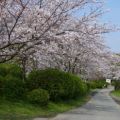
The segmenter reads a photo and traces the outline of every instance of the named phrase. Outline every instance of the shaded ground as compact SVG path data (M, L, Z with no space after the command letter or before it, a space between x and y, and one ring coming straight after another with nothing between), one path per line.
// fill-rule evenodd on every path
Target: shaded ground
M52 120L119 120L120 118L120 107L109 95L109 94L112 89L113 88L108 88L110 89L104 89L99 91L87 104L80 108L73 110L70 111L63 114L61 114L54 118L49 119ZM40 120L42 119L38 119L36 120Z

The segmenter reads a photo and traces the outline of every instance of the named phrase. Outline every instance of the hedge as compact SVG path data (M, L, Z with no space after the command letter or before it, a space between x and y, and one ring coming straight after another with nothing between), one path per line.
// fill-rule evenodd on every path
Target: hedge
M38 88L40 89L35 89L27 93L27 99L30 103L35 104L42 106L47 105L49 101L49 95L47 91L43 89Z
M24 93L25 89L24 86L25 88L25 84L23 80L22 79L22 72L21 68L17 65L13 64L0 64L0 96L5 98L8 99L17 99L21 98Z
M35 70L31 72L28 76L28 78L26 84L26 85L29 90L29 91L40 88L44 89L48 91L50 95L50 99L54 101L59 100L75 98L75 97L82 96L86 94L88 89L87 90L87 85L82 81L81 81L79 77L71 74L70 73L66 73L62 71L55 69L47 69L45 70Z

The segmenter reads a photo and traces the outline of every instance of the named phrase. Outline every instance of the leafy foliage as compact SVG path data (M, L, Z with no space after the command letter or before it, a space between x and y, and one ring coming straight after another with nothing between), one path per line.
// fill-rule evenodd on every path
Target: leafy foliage
M87 94L87 86L81 81L79 77L76 76L69 73L66 73L62 71L55 69L47 69L45 70L39 70L33 71L29 74L27 82L27 88L28 86L29 90L31 90L39 88L39 87L48 91L50 95L50 99L53 100L65 99L69 99L74 97L83 96L86 92Z
M115 90L120 90L120 81L116 81L114 82Z
M106 87L107 87L107 82L106 84L105 80L95 80L87 82L87 85L89 89L98 89L96 88L100 89Z
M20 67L14 64L1 64L0 67L0 95L8 99L16 99L22 97L23 94L25 89L24 82L22 79L22 71Z
M43 89L38 88L40 89L35 89L28 93L27 96L27 100L32 103L35 104L42 105L43 106L48 104L49 100L49 95L47 91Z
M11 75L18 78L22 79L22 70L18 65L14 64L0 64L0 76L6 77L7 75Z

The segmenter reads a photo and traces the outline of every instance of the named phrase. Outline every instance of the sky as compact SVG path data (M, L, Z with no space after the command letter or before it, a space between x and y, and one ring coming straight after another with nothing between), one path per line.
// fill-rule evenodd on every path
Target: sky
M110 11L103 15L102 20L103 22L107 22L111 24L115 25L120 28L120 0L106 0L105 3L105 9L110 9ZM120 53L120 32L112 32L114 33L110 33L106 35L105 34L105 39L106 45L110 47L113 52Z

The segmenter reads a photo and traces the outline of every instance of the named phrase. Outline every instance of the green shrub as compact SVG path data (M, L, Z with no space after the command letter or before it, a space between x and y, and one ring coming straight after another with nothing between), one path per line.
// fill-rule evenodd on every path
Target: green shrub
M67 73L64 72L59 70L53 69L47 69L45 70L39 70L33 71L28 75L27 84L28 89L31 90L39 88L39 87L48 91L50 95L50 99L54 101L62 99L70 99L78 96L82 96L87 92L87 88L86 87L80 79L80 78L74 75Z
M88 80L87 85L89 88L90 89L96 89L97 87L97 85L95 81L89 81Z
M106 82L105 80L97 80L96 83L97 88L99 88L100 89L105 87L107 83Z
M4 95L3 94L3 85L4 77L0 76L0 96Z
M24 89L25 84L23 80L22 79L22 71L20 67L16 65L12 64L0 64L0 94L1 96L6 98L9 99L17 99L21 98L24 92L25 88Z
M49 101L49 95L47 91L43 89L42 89L38 88L40 89L35 89L28 93L27 95L27 99L30 103L34 104L43 105L47 105Z
M8 75L10 76L7 76L4 78L2 92L3 96L8 99L17 99L22 98L25 91L24 83L21 79Z
M91 83L87 81L86 83L87 87L87 91L90 91L92 89L91 84Z
M116 81L114 82L115 90L120 90L120 81Z
M22 70L18 65L14 64L0 64L0 76L7 77L5 76L9 75L22 79Z
M106 84L105 80L95 80L87 82L88 85L90 89L98 89L96 88L100 89L103 88L107 86L107 82Z
M82 86L81 92L82 90L82 93L80 94L85 95L89 92L89 91L88 87L86 83L82 83L81 87Z

